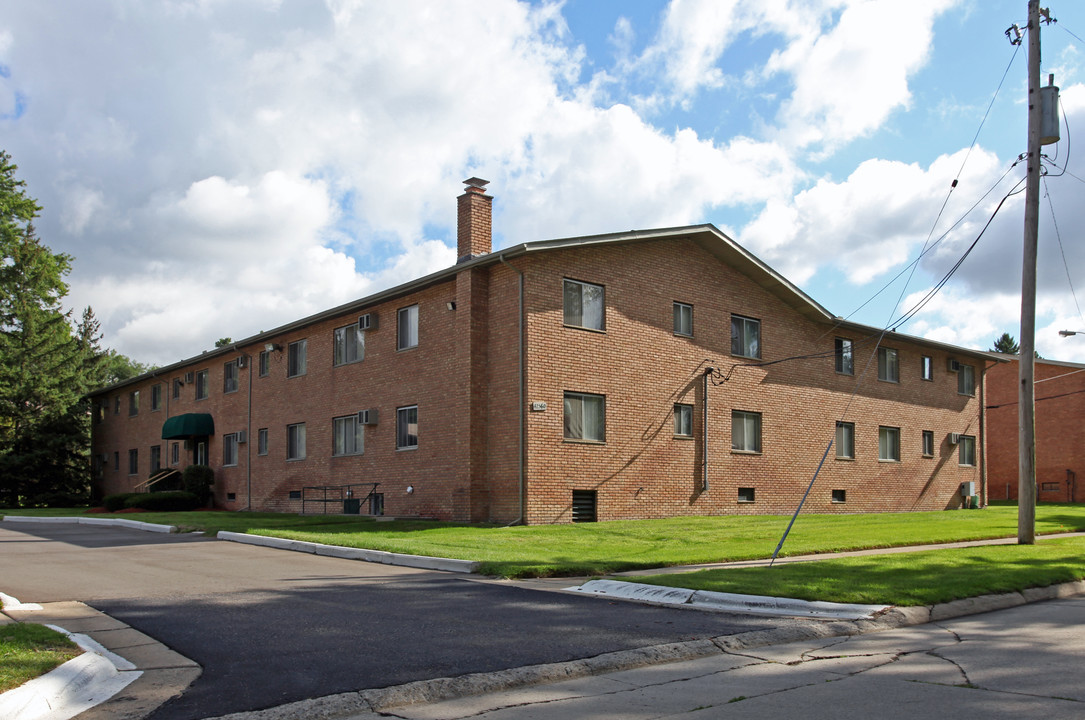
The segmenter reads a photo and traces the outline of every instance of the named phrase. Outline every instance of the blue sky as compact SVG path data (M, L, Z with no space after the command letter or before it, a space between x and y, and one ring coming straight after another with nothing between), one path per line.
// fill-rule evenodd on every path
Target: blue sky
M1025 1L973 0L727 0L514 2L321 0L44 0L10 4L0 16L0 136L44 209L37 228L48 245L76 256L70 299L75 307L91 304L103 322L106 344L143 362L165 363L201 352L223 336L240 338L453 264L455 197L472 174L491 180L497 247L556 237L713 222L836 314L849 315L917 257L945 201L933 238L965 218L921 264L851 317L878 326L911 305L957 260L1024 169L1010 166L1025 146L1026 48L1016 55L1003 31L1026 20ZM1041 209L1037 348L1046 357L1085 362L1085 336L1060 338L1059 328L1085 330L1085 246L1081 241L1085 187L1085 6L1068 1L1049 5L1057 23L1043 27L1043 78L1054 72L1070 136L1044 150L1069 172L1051 171ZM1023 195L1009 198L975 250L946 286L902 331L984 350L1004 330L1018 336ZM1008 65L1009 70L972 152L964 158ZM1007 179L969 214L965 213L1008 171Z

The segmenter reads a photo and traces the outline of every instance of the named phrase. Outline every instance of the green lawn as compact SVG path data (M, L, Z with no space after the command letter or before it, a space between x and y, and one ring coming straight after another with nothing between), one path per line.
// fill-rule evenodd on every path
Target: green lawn
M112 516L215 532L225 530L354 547L481 561L481 573L509 577L595 575L628 570L770 557L789 519L783 516L680 517L672 519L510 527L475 526L427 521L376 522L366 517L335 515L319 516L261 513L193 512L189 513L143 513ZM781 556L1017 536L1017 508L1009 504L973 511L800 516L792 530ZM1085 531L1085 506L1046 504L1037 507L1037 533ZM14 511L10 514L71 515L80 511L34 511Z
M81 654L79 647L64 635L43 626L35 624L14 623L0 627L0 693L13 689L32 679L50 671L68 660Z
M677 574L622 578L634 582L702 590L839 602L904 606L927 605L986 594L1010 592L1085 579L1085 537L1045 539L1035 545L1002 545L940 550L888 555L866 556L780 564L770 567L716 569Z

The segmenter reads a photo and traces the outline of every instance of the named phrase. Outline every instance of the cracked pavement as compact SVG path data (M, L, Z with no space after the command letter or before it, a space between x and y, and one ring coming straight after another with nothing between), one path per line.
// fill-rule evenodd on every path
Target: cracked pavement
M1085 718L1085 684L1079 675L1085 655L1085 597L1080 596L871 634L816 639L751 649L727 650L705 657L434 703L404 706L348 716L353 720L383 717L410 720L450 720L462 718L536 720L563 719L752 718L800 716L807 720L848 717L905 718L945 716L958 720L1039 717L1049 720ZM294 717L334 717L318 712Z

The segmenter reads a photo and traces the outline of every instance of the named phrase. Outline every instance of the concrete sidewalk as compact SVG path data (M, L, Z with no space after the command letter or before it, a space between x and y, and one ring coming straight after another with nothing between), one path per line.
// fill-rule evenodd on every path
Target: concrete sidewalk
M947 716L962 720L1039 717L1051 720L1085 718L1085 685L1078 677L1085 653L1085 597L1080 596L871 634L813 639L755 648L729 649L725 646L704 657L448 700L346 712L341 695L260 712L226 716L234 720L274 720L299 717L362 720L393 717L415 720L456 720L464 718L533 720L663 718L734 718L801 717L807 720L834 720L844 717L874 717L884 720Z

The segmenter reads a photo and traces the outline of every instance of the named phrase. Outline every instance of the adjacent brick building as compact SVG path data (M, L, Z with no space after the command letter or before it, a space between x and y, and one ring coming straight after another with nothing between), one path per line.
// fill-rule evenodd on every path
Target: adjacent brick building
M98 409L92 441L101 493L132 490L158 469L204 462L215 468L215 504L223 508L318 512L325 509L369 512L503 523L787 512L795 508L827 452L805 508L814 512L898 511L960 507L962 482L984 491L984 353L880 331L835 317L715 227L706 225L534 242L491 251L491 198L474 178L459 199L458 265L93 393Z
M1085 502L1085 489L1078 481L1085 482L1085 365L1036 358L1034 374L1037 502ZM1019 460L1018 392L1020 371L1017 355L993 355L1004 361L994 364L988 372L986 411L988 422L988 471L990 500L1016 500L1018 496Z

